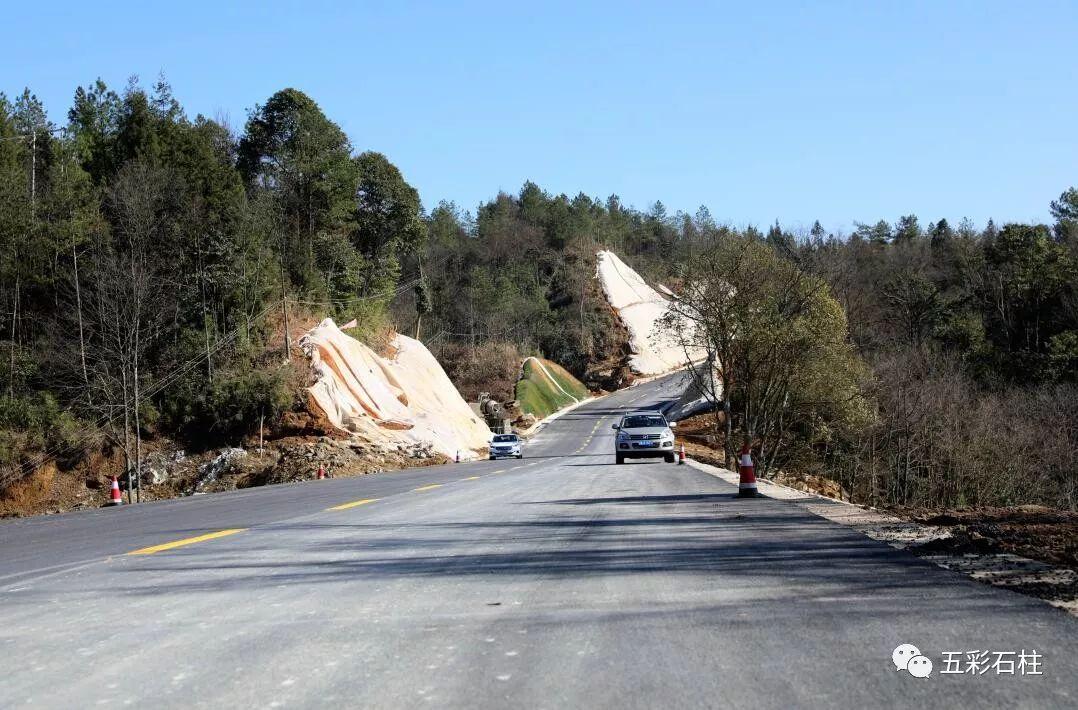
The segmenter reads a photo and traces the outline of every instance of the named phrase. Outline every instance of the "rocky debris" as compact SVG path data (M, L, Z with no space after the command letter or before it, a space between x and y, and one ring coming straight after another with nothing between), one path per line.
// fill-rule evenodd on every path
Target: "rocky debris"
M208 484L216 482L224 476L237 472L239 461L247 457L247 453L244 449L236 448L227 448L209 462L198 467L198 480L195 487L199 491Z
M273 449L274 459L261 470L250 474L240 487L291 482L316 479L319 466L324 467L328 477L346 477L419 466L432 465L448 462L448 458L437 452L431 443L376 443L356 438L342 439L330 437L320 437L315 440L300 438L278 442Z
M172 452L156 451L146 454L143 458L140 469L140 477L143 484L148 485L161 485L168 482L177 475L180 465L187 459L184 450L177 450Z
M523 413L512 422L515 429L519 431L529 430L535 426L538 422L537 418L532 413Z
M139 471L142 485L141 498L143 502L279 483L295 482L316 479L319 463L325 464L329 476L344 477L446 463L452 460L427 442L374 443L333 430L324 435L285 436L268 439L261 453L254 442L247 441L248 449L232 447L201 452L186 452L167 439L158 439L146 444ZM0 497L0 518L56 513L87 508L99 508L107 503L112 475L117 476L124 491L127 484L122 451L115 449L111 453L93 452L71 470L60 470L51 462L5 489Z
M1018 555L1035 559L1048 564L1062 566L1078 572L1078 513L1031 505L1007 507L981 507L943 510L911 509L898 512L922 524L944 527L952 532L945 544L941 542L925 547L925 552L976 553L997 553Z
M627 364L615 364L606 363L589 368L582 378L583 383L589 390L610 392L630 387L638 378ZM629 357L628 348L626 344L624 357Z

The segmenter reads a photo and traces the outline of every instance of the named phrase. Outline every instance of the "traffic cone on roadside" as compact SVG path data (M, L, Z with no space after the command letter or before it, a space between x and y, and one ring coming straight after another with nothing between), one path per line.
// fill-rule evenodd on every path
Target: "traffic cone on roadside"
M738 493L739 497L755 497L757 494L757 486L751 452L748 443L745 443L742 448L739 459L739 469L740 477Z
M459 448L456 452L455 459L455 463L460 463L460 452Z
M686 456L684 442L680 446L678 458L678 465L684 465L686 461Z
M110 500L108 505L113 506L118 506L123 504L122 496L117 477L113 476L111 481Z
M323 464L320 464L317 474L317 479L322 480L326 478L326 472Z

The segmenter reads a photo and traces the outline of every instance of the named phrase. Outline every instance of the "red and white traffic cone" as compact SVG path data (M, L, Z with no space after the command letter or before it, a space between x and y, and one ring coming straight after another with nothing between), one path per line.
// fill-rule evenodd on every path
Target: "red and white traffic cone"
M317 474L317 479L322 480L326 478L326 473L324 465L320 464Z
M757 494L757 485L754 470L754 466L749 446L746 442L741 449L739 460L739 469L740 477L738 493L739 497L755 497Z
M686 461L685 447L683 443L680 446L678 457L678 465L684 465Z
M110 500L108 505L113 506L118 506L123 504L122 496L117 477L113 476L111 481Z
M455 463L460 463L461 458L460 457L460 452L459 448L456 452L455 459Z

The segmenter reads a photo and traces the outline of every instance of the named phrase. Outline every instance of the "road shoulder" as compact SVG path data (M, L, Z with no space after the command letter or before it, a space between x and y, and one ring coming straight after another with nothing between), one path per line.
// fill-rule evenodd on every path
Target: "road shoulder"
M946 527L929 525L908 520L868 507L836 500L757 478L758 493L767 497L790 502L818 516L853 529L872 539L884 542L899 550L909 551L945 569L959 572L976 581L1035 597L1078 617L1078 572L1009 553L981 554L954 554L932 549L931 543L949 538L950 532ZM738 473L688 458L687 463L692 467L736 486L739 481Z

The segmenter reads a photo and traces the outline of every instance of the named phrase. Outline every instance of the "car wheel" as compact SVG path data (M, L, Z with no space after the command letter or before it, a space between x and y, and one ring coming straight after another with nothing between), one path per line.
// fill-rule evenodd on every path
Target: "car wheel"
M523 455L521 454L517 454L516 457L518 460L523 458Z
M624 456L620 454L616 454L616 465L620 465L624 464L625 458L624 460Z
M496 460L496 457L494 456L490 456L489 459L489 460L493 461Z
M675 462L675 458L674 454L670 453L664 455L664 459L666 463L673 463Z

